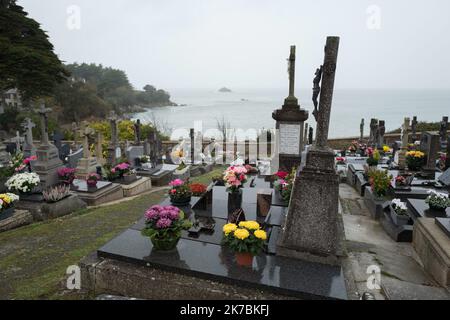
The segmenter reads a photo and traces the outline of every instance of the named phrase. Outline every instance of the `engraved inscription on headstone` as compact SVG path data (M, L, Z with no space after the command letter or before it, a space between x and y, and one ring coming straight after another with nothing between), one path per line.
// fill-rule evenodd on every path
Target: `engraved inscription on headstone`
M296 155L300 155L300 141L301 129L300 125L294 124L280 124L279 130L280 138L280 154Z

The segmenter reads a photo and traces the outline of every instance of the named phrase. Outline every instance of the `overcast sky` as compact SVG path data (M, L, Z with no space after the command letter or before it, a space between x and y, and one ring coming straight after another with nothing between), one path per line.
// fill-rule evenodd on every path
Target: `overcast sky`
M310 88L316 67L323 62L323 46L327 35L337 35L341 37L336 86L342 88L450 88L450 18L450 0L388 0L384 1L346 0L285 1L281 0L64 0L18 0L30 16L38 21L48 33L58 55L66 62L95 62L125 70L134 86L140 88L148 82L160 88L215 88L219 87L278 88L287 87L286 61L291 43L297 45L297 88Z

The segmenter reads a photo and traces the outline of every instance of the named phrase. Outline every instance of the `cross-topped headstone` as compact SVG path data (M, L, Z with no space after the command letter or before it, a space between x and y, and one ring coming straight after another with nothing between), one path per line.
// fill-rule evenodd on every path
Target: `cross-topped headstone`
M290 50L290 55L288 59L288 64L289 86L289 94L287 98L285 100L285 104L288 105L292 105L296 106L298 104L298 100L295 96L295 71L296 51L296 47L291 45Z
M48 114L52 112L51 108L46 108L44 103L41 103L40 110L39 108L37 112L40 116L41 124L41 145L48 145L49 143L48 130Z
M413 116L413 119L411 123L411 136L410 136L412 144L413 142L414 144L417 139L417 126L418 122L417 120L417 116Z
M83 138L83 158L89 159L91 156L89 145L89 141L93 136L95 134L95 130L93 128L89 127L88 121L84 121L82 125L82 129L79 131L79 135Z
M410 118L407 117L405 118L401 128L401 140L402 142L401 149L398 153L398 165L401 170L405 169L406 165L406 154L408 146L409 140L410 119Z

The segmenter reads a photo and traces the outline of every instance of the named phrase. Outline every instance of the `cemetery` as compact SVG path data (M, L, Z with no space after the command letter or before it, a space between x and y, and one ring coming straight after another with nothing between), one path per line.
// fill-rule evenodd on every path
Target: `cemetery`
M232 141L224 146L214 139L203 139L201 132L190 129L189 134L175 141L162 141L155 130L143 137L140 119L134 121L134 141L121 141L117 125L125 119L112 112L108 118L110 129L108 139L86 121L73 124L74 141L65 141L59 132L49 132L48 115L53 111L42 102L36 110L40 120L40 140L33 139L34 122L28 118L23 124L23 130L7 141L0 140L0 241L10 245L4 252L11 251L17 241L25 248L33 238L49 237L49 245L58 247L53 255L67 254L71 263L80 266L82 288L74 297L90 299L105 295L127 299L329 299L333 300L450 298L450 143L448 117L443 116L440 131L416 132L417 116L405 117L398 142L386 140L386 120L363 118L359 124L360 136L343 149L333 149L328 138L338 64L339 37L326 37L323 63L314 73L312 99L314 109L311 113L302 107L295 93L296 46L291 46L288 60L289 84L288 95L280 107L271 113L275 124L271 142ZM381 268L381 288L367 287L366 268L375 265ZM47 293L34 296L29 290L18 297L30 298L53 297L48 283L38 276L35 285ZM0 269L28 268L15 263L25 259L21 256L0 263ZM5 285L0 291L0 297L14 298L13 290ZM64 261L51 258L58 267L54 271L61 280ZM43 252L31 260L38 265L47 253ZM13 282L20 281L8 272ZM315 121L314 129L306 121ZM370 133L365 136L366 122Z

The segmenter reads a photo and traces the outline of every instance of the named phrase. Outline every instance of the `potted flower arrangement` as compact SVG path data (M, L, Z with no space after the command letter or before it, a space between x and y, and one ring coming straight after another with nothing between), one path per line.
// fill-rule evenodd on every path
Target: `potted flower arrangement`
M403 202L399 199L393 199L390 205L390 214L393 221L397 226L402 226L408 224L408 223L410 219L409 215L407 213L407 208L406 203Z
M168 192L172 204L180 206L186 205L190 203L192 195L192 192L189 186L189 185L188 181L184 181L180 179L175 179L168 184L171 188Z
M260 225L255 221L242 221L237 225L232 223L224 225L223 230L224 235L222 243L233 251L235 252L237 264L243 266L252 266L253 257L258 255L262 250L267 237L266 232L260 228Z
M11 193L2 193L4 194L0 194L0 220L3 220L8 218L12 216L14 212L14 202L18 201L20 197L16 195Z
M378 165L380 158L380 154L378 150L370 147L368 149L367 147L367 152L366 152L368 157L366 161L369 167L376 166Z
M207 190L207 186L203 184L199 183L194 183L189 185L190 188L193 196L197 196L198 197L203 195Z
M246 164L245 167L247 171L247 174L258 174L258 168L255 167L248 164Z
M75 169L71 168L64 167L59 169L58 170L57 172L60 179L63 183L67 185L71 185L73 182L75 178Z
M446 211L447 208L450 207L450 199L448 195L443 193L438 192L434 190L430 190L428 191L429 195L425 200L425 201L429 206L431 210L440 211Z
M131 169L131 165L130 164L126 162L122 162L117 165L111 169L111 173L115 175L118 178L122 180L122 182L126 183L130 183L136 180L137 178L136 173L135 171Z
M155 250L169 251L175 248L181 236L181 231L189 229L192 225L188 220L184 219L184 212L175 206L166 206L154 205L145 212L145 227L142 231L142 235L149 237Z
M390 185L393 177L389 174L387 170L370 170L368 176L369 174L369 181L371 188L377 198L382 198L385 196Z
M70 185L66 184L63 184L52 187L51 187L43 191L43 195L44 199L47 203L55 203L64 199L69 196L70 196Z
M223 179L225 183L226 190L228 193L228 211L229 213L233 212L237 209L241 208L242 202L242 188L244 184L247 180L247 175L246 177L247 170L244 166L240 165L234 165L226 169L224 173Z
M419 151L411 150L413 151L408 151L406 154L406 162L409 170L413 171L417 171L420 170L423 165L425 161L425 153Z
M37 189L40 183L40 179L38 174L34 173L25 172L23 173L19 173L14 175L7 180L5 184L8 189L13 192L17 192L21 194L30 194L34 193L38 191Z
M291 194L292 192L293 184L296 172L297 171L294 167L292 171L290 174L287 172L283 171L279 171L275 173L276 179L274 182L274 189L278 191L283 201L288 202L290 201Z
M336 162L336 165L345 165L346 163L346 161L344 157L337 157L335 158Z
M96 188L97 186L98 181L101 179L100 175L99 175L96 173L91 173L89 174L88 175L86 181L88 188Z

